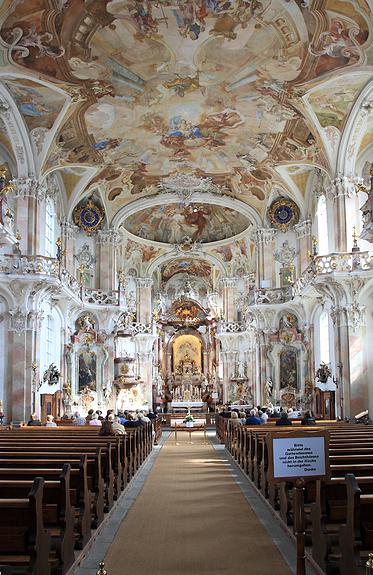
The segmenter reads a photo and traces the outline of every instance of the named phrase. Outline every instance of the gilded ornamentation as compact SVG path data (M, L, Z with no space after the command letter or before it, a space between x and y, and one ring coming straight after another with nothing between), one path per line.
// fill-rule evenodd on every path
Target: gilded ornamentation
M299 219L299 209L296 203L292 200L287 198L281 197L274 201L271 205L269 211L269 218L271 223L275 228L279 229L284 232L288 230L289 227L298 223Z
M86 204L80 207L75 207L73 215L74 222L79 228L83 230L89 235L96 233L97 231L101 229L105 216L105 210L95 203L90 199L86 203Z

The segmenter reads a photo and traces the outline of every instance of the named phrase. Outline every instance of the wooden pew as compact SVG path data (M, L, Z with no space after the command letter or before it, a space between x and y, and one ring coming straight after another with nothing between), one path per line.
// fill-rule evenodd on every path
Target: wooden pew
M7 565L16 572L34 575L50 575L51 569L49 557L50 549L50 533L44 529L42 508L43 488L44 481L41 476L34 480L31 490L26 498L8 498L0 499L0 563Z
M44 481L43 498L42 503L43 519L44 525L51 531L52 549L56 550L57 556L59 560L58 573L65 574L74 561L74 546L75 542L74 533L75 511L70 502L70 464L64 464L62 471L57 481ZM8 480L0 479L0 498L23 498L27 497L33 485L33 480Z

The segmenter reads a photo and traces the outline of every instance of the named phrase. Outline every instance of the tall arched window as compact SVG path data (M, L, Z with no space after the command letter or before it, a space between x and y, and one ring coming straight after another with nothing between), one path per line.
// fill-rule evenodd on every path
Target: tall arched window
M48 199L46 200L45 219L45 255L48 257L55 257L56 253L55 240L55 221L56 217L55 208L52 200Z
M318 246L318 252L321 256L329 253L328 237L327 209L326 204L326 197L323 195L321 195L318 200L316 215L317 219Z
M41 330L40 353L40 373L43 374L46 369L53 363L60 369L61 359L61 331L62 325L60 316L57 310L48 304L43 305L44 317Z

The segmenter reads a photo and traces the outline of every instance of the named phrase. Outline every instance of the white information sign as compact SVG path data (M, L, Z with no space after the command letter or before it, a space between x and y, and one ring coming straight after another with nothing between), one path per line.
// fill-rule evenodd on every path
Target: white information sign
M285 478L315 476L323 476L326 474L325 463L325 438L318 436L316 437L299 437L273 438L273 472L274 478Z

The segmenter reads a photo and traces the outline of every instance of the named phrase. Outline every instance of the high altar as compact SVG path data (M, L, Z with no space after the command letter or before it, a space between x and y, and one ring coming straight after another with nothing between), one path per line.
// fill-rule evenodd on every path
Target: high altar
M199 403L201 407L203 403L201 399L204 391L203 386L205 379L196 360L191 357L187 351L181 360L180 360L176 366L175 371L171 378L171 382L172 386L171 390L172 402L172 407L178 407L178 403Z

